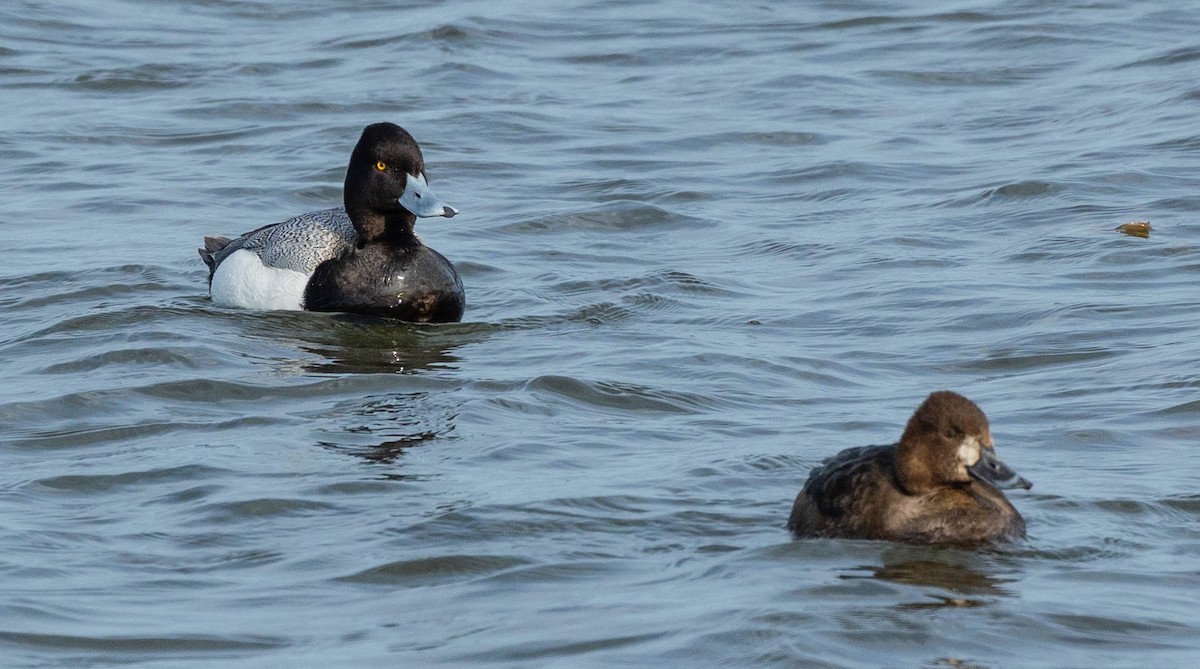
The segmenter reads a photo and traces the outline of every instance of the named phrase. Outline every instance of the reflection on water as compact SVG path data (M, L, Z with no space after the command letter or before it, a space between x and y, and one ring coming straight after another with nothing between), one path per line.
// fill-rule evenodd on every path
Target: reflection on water
M327 449L350 454L375 464L394 465L412 448L425 445L433 448L449 446L460 409L458 394L422 390L344 399L322 413L319 423L330 426L320 429L317 444ZM393 470L383 476L390 478L408 478L409 474L397 473Z
M1009 593L1000 585L1012 579L1002 579L982 573L967 565L945 561L925 560L912 560L887 564L874 569L874 577L898 583L938 588L965 595L1004 595Z
M391 322L368 322L333 320L324 341L301 344L302 349L323 359L305 364L305 371L320 373L413 373L436 367L452 367L460 359L451 353L462 342L429 331L442 326L424 326Z
M385 441L373 446L346 445L328 441L318 442L318 446L332 450L351 454L362 458L367 461L380 464L394 464L410 449L446 436L433 432L424 432L406 437ZM421 480L426 477L389 473L383 477L393 480Z
M885 553L883 565L860 566L858 570L867 574L843 574L840 578L847 579L871 578L916 587L933 600L899 604L896 608L905 609L967 608L982 607L989 603L988 598L1012 595L1003 585L1014 579L993 576L984 570L989 566L972 553L948 553L935 559L928 557L909 558L905 556L889 558Z
M929 669L989 669L989 665L981 664L974 661L949 657L941 657L925 665Z
M466 345L483 343L502 327L481 323L439 324L417 324L366 316L284 311L262 312L216 307L205 299L197 303L204 317L217 319L236 329L236 336L274 346L290 344L303 355L279 356L282 371L299 374L312 373L338 374L345 373L413 373L433 369L454 369L460 359L454 351Z
M387 319L346 314L314 314L302 313L265 313L255 330L282 336L283 329L297 348L313 358L277 361L288 370L300 374L334 375L347 380L347 388L336 396L327 397L328 406L310 416L318 424L316 445L330 450L350 454L376 464L395 465L410 448L451 437L460 408L461 394L445 392L458 384L445 381L443 375L431 373L453 371L461 359L455 352L461 347L486 341L496 328L477 324L410 324ZM397 480L422 480L421 476L389 470L382 478ZM361 384L348 382L355 378L363 379Z

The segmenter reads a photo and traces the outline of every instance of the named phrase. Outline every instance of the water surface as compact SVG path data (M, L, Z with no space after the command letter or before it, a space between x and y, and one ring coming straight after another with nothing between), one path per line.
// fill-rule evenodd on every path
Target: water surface
M1200 403L1196 337L1200 193L1200 20L1174 3L958 3L931 10L889 2L757 3L503 2L342 3L14 1L0 9L0 407L0 663L7 667L87 666L936 667L1186 667L1200 658L1195 602L1200 592ZM427 327L325 314L251 312L212 306L196 248L205 234L234 234L339 202L346 160L362 126L382 119L402 124L422 142L434 189L463 215L419 224L424 240L457 263L469 303L463 324ZM1000 454L1036 487L1011 496L1030 526L1025 544L980 552L857 541L793 541L782 527L807 470L840 448L892 441L923 396L942 387L968 394L990 415ZM1128 220L1152 221L1147 240L1113 230Z

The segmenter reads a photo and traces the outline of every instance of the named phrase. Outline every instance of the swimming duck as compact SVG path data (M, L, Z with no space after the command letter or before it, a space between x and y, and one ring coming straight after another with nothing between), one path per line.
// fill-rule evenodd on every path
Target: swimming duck
M1013 487L1029 489L1031 484L1011 470L996 455L987 419L981 409L966 397L950 391L934 392L914 411L897 445L847 448L813 469L794 503L787 527L798 537L835 537L892 540L920 543L965 543L1011 541L1025 537L1025 522L999 488Z
M312 212L232 238L207 236L199 253L209 268L210 295L216 304L268 310L279 309L345 312L388 317L415 322L458 322L463 315L465 299L462 283L452 264L441 254L423 244L413 232L416 217L453 217L459 211L442 203L429 188L421 149L409 133L391 122L367 125L352 153L344 184L344 207Z

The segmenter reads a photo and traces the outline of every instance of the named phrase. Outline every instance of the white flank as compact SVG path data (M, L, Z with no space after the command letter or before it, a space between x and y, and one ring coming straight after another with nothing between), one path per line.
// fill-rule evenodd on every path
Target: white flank
M249 250L243 249L236 251L220 263L213 277L210 293L215 304L263 310L301 310L302 300L309 276L297 271L265 266L257 254Z

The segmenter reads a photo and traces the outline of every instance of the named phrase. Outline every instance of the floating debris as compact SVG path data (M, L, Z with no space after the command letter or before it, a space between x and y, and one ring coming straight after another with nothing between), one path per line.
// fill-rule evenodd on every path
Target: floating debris
M1148 221L1133 221L1122 224L1114 229L1128 235L1143 238L1148 238L1152 228Z

